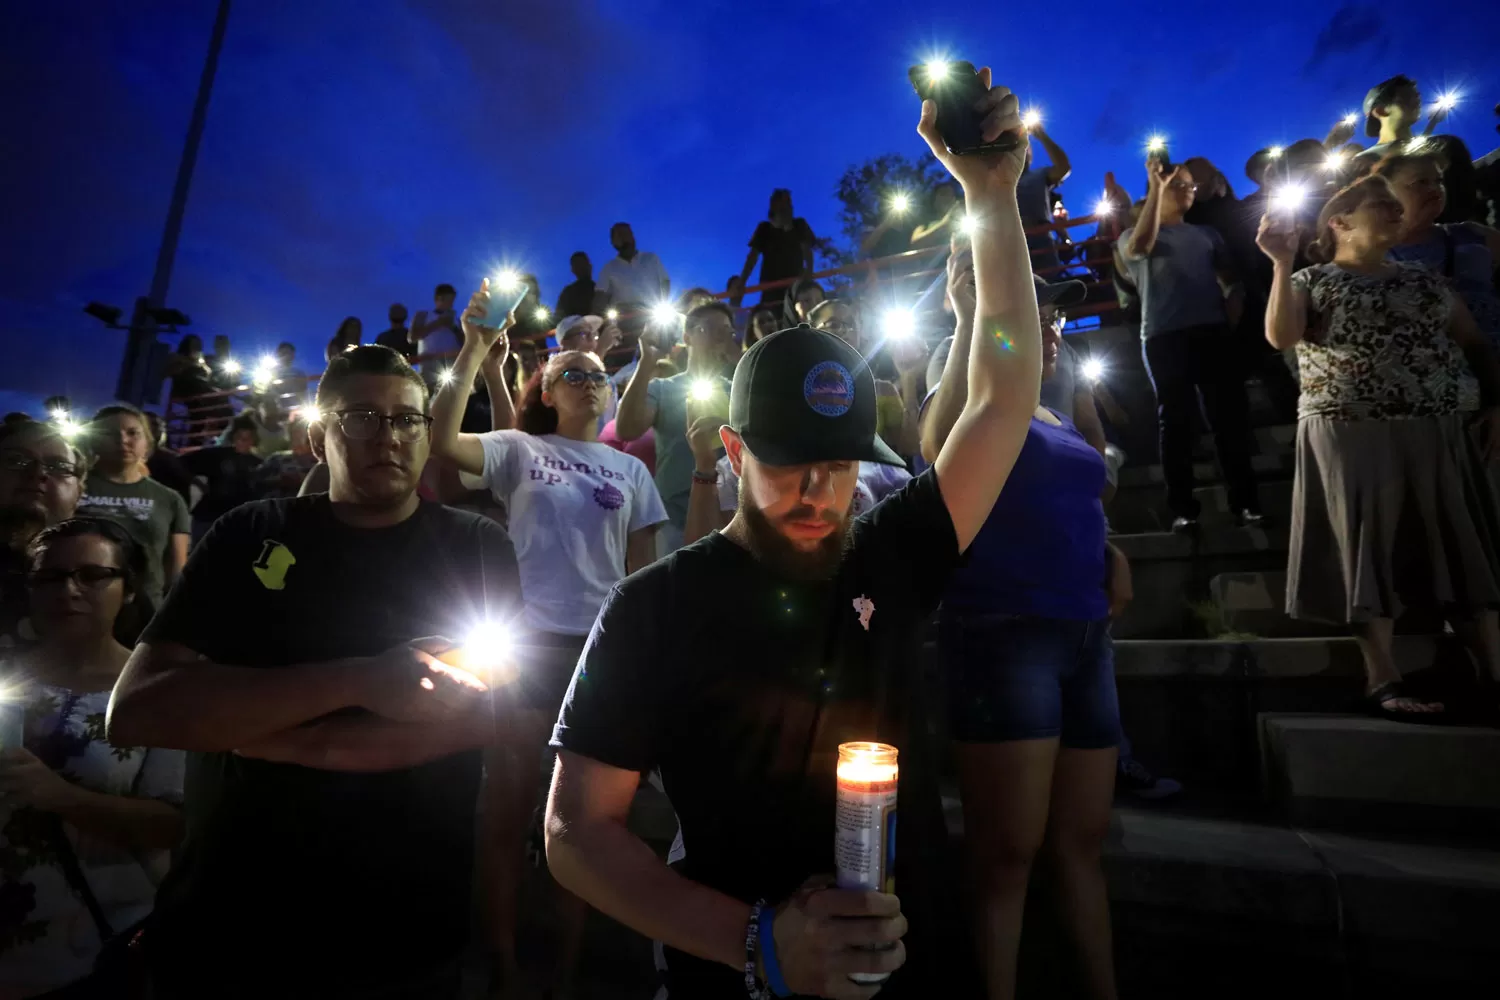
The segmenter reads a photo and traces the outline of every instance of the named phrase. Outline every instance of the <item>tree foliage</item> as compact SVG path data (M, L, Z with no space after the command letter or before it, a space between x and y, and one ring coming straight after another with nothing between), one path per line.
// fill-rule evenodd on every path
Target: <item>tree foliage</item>
M834 266L851 263L857 259L859 243L867 231L874 228L886 211L889 197L896 192L905 192L910 199L913 218L921 218L924 206L934 188L949 177L929 151L914 161L896 153L883 154L851 167L840 177L835 194L840 204L841 241L822 240L816 250Z

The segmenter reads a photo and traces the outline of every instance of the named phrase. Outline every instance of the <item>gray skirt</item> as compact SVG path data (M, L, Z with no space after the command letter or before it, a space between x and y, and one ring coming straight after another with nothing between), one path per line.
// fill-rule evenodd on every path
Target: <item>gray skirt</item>
M1298 426L1286 597L1289 616L1338 624L1399 617L1409 608L1437 609L1458 617L1500 606L1500 513L1482 460L1459 414L1449 416L1390 420L1344 421L1305 416Z

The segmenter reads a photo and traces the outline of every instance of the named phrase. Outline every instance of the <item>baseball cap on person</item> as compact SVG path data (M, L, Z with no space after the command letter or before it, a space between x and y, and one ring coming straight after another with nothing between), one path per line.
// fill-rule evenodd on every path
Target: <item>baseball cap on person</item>
M555 336L559 344L575 333L586 332L598 333L605 323L602 317L591 315L571 315L560 320L555 329Z
M769 335L756 342L739 360L732 383L728 423L758 460L775 467L839 461L863 461L899 466L906 463L877 436L877 408L874 377L864 357L838 337L803 325Z
M1365 134L1369 137L1378 137L1380 133L1380 121L1373 113L1374 108L1390 104L1400 90L1406 87L1416 88L1416 83L1403 75L1398 75L1382 82L1368 91L1363 104L1363 113L1365 117Z

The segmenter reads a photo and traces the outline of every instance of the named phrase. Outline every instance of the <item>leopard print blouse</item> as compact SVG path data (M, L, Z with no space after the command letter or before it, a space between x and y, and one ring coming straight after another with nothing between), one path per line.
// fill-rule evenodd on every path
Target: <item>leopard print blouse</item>
M1296 347L1300 378L1299 418L1314 416L1346 421L1399 419L1450 414L1459 408L1459 378L1466 369L1465 360L1448 333L1453 296L1443 279L1415 265L1397 264L1393 272L1383 276L1356 274L1330 263L1306 268L1293 275L1292 287L1307 294L1310 310L1307 334Z

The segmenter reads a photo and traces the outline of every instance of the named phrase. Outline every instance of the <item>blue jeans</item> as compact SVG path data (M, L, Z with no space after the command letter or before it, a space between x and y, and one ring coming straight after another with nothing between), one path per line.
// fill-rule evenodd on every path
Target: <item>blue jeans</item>
M1058 738L1063 746L1078 749L1102 749L1117 746L1122 737L1113 666L1113 649L1108 620L1074 621L1019 615L944 611L939 626L939 646L946 678L950 723L956 741L973 743Z

